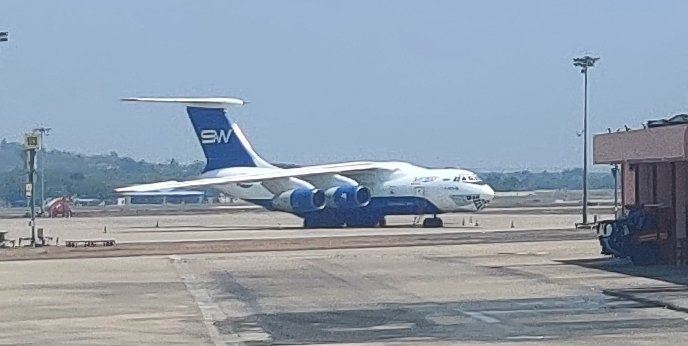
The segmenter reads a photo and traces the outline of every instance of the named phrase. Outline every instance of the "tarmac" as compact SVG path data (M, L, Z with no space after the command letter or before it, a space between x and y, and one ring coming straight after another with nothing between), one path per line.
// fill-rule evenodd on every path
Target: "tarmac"
M625 261L599 256L599 245L591 232L572 229L576 215L453 214L445 217L446 229L413 228L409 217L390 218L390 228L301 230L297 219L282 213L235 212L212 215L105 217L40 220L38 225L59 238L113 238L119 243L114 248L72 249L61 247L0 249L0 344L80 344L85 345L138 344L220 345L225 344L373 344L396 345L434 344L453 345L516 344L586 345L591 344L630 345L680 344L688 338L688 275L685 269L668 267L635 267ZM0 229L10 230L10 236L26 235L26 219L0 220Z
M74 217L70 218L37 218L37 227L45 228L45 233L62 241L77 239L115 239L118 243L133 242L187 241L229 239L260 239L302 237L322 237L362 235L424 234L433 230L412 227L414 216L393 216L387 217L389 228L323 229L303 230L301 219L287 213L252 210L240 210L201 214L139 216ZM561 215L523 214L519 211L515 214L452 214L442 215L445 226L441 232L463 232L468 230L555 229L570 227L580 219L580 215ZM16 239L30 236L29 220L25 218L0 219L0 230L8 231L8 238ZM612 218L612 215L604 215L599 218Z

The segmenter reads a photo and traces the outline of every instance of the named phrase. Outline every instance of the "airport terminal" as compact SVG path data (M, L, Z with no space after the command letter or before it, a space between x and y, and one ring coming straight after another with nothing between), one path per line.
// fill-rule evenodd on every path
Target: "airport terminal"
M370 9L352 3L334 12L356 16L367 31L348 42L352 24L297 2L279 11L237 3L191 7L170 3L169 22L161 21L165 33L134 25L152 11L144 4L133 14L130 8L110 8L111 23L99 14L105 28L126 18L128 25L106 33L143 42L134 48L113 39L103 51L100 37L76 55L100 57L102 64L78 81L108 80L88 87L97 97L63 79L82 95L59 99L89 119L77 125L65 115L44 118L51 127L14 128L0 146L3 201L0 197L0 344L163 345L678 345L688 338L688 114L658 112L638 123L638 113L628 113L623 127L603 115L627 109L617 101L595 108L603 96L630 91L608 86L632 75L613 75L604 59L620 64L613 50L599 47L609 55L577 54L572 60L555 49L558 62L527 73L533 84L516 74L520 91L503 74L493 78L485 71L505 69L484 44L478 44L471 64L456 63L468 53L429 38L457 39L458 14L422 22L420 11L370 4ZM270 159L293 150L291 140L316 138L323 131L330 142L365 142L370 158L345 161L329 142L309 142L310 164L284 164ZM216 43L227 34L218 35L205 6L233 14L230 27L249 38L258 21L269 34L228 48ZM364 113L383 102L398 103L376 126L370 113L362 124L347 128L344 118L300 119L295 113ZM499 37L515 32L522 38L541 33L527 30L542 18L516 29L504 27L492 38L490 28L470 34L499 42L499 50L524 53ZM555 122L539 121L546 131L526 132L509 120L531 112L557 112ZM171 48L194 67L177 67L181 86L166 88L169 66L158 56ZM290 123L280 123L290 142L264 140L277 120L251 120L279 108ZM467 169L454 162L487 154L515 168ZM512 162L535 162L545 152L563 167L536 174ZM334 87L356 73L345 66L365 69L372 88L385 89L372 96L358 78L343 91ZM426 159L452 163L440 164L388 159L392 154L406 159L403 142L411 142ZM189 21L194 42L183 32L173 41L157 42L182 19ZM162 152L167 161L157 162L117 154L129 144L145 155ZM455 129L451 137L433 142L432 126L422 123L438 122ZM332 87L295 83L300 78L308 80L311 69L331 80ZM205 53L217 48L228 60L246 54L248 61L226 65ZM421 45L423 54L389 54L410 41ZM567 139L555 127L570 126L569 116L584 125ZM69 143L70 136L85 144L75 153L45 143ZM137 68L127 59L108 59L124 48L135 51ZM21 67L17 51L30 49L17 44L9 51L10 63ZM431 84L434 98L408 100ZM346 105L316 103L334 92ZM313 19L321 16L346 28L343 33ZM276 44L285 62L259 50ZM394 60L417 59L400 73L393 67ZM508 118L494 116L498 103L510 104ZM15 42L0 26L0 49ZM79 7L64 5L84 22L95 12L78 13ZM427 7L432 19L451 12ZM655 105L668 100L655 95L642 102ZM217 89L237 91L236 96L214 96ZM193 163L178 163L176 156L195 155ZM382 17L404 18L387 28ZM490 108L479 117L464 109ZM135 79L124 84L127 69L134 69ZM420 41L403 27L427 34ZM115 135L117 126L126 127L126 139ZM345 55L363 49L366 59ZM414 128L404 133L391 122ZM384 78L387 68L401 79ZM549 49L558 39L541 39ZM0 113L20 108L10 102ZM156 130L135 128L153 123ZM360 13L374 13L373 23ZM371 57L384 56L379 67ZM83 129L97 133L95 142ZM16 12L24 21L34 17ZM374 48L361 48L370 39ZM32 105L47 101L34 97ZM575 141L575 150L563 146ZM534 137L530 148L525 137Z

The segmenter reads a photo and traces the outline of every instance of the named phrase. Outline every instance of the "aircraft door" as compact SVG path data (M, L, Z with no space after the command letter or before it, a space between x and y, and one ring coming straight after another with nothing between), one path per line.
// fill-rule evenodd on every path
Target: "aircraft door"
M424 187L418 186L417 186L414 188L415 196L420 197L424 197L425 195L425 191Z

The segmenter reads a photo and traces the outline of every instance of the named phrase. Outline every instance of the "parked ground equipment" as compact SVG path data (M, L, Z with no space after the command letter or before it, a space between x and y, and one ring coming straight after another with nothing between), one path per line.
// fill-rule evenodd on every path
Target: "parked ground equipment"
M625 215L614 220L600 221L597 226L597 233L602 249L602 254L623 258L630 258L635 265L645 265L669 263L670 259L665 257L667 247L670 246L672 214L671 209L660 205L645 205L643 206L627 206L628 211Z

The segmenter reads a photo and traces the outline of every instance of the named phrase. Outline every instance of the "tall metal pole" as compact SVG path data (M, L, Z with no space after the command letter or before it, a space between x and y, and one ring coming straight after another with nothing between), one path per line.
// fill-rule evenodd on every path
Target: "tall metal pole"
M26 133L24 140L24 147L28 156L28 166L29 182L27 185L26 191L30 198L30 215L31 219L30 223L31 229L31 238L32 246L36 247L36 231L35 208L35 195L33 185L34 187L35 175L35 168L36 150L40 147L39 136L35 133Z
M40 162L39 167L40 165L41 191L41 202L40 207L41 215L45 213L44 209L45 201L45 182L44 178L45 174L45 148L42 146L40 150L41 151L40 158ZM43 135L41 132L41 143L43 146Z
M588 83L588 69L585 67L584 72L584 120L583 139L584 143L583 168L583 197L582 220L583 224L587 224L588 222L587 218L588 214L588 116L587 107L588 103L587 99Z
M588 141L588 69L594 66L595 62L600 59L587 56L580 58L573 58L574 66L582 68L580 72L584 74L584 115L583 142L584 146L583 155L583 192L582 223L587 225L588 221Z
M45 191L45 178L44 180L45 172L45 158L46 154L44 142L44 137L49 135L52 128L46 127L38 127L32 131L40 133L40 141L41 145L40 150L40 161L39 165L40 169L41 191L40 190L41 196L41 203L40 207L41 213L44 213Z
M36 243L36 236L35 213L35 194L32 189L30 200L30 205L31 227L31 238L32 246L35 247ZM36 150L31 148L29 151L30 158L29 156L29 183L32 188L34 185L35 166Z

